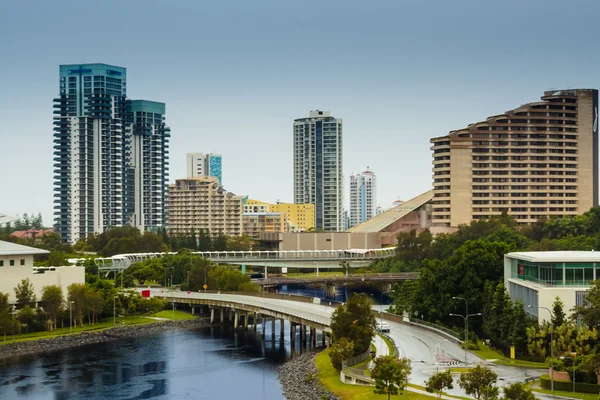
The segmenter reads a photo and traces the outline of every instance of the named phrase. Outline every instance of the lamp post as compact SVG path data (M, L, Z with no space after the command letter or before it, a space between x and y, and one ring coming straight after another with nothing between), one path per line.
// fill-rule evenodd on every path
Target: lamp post
M466 298L457 296L453 296L452 299L455 300L462 300L464 301L466 306L465 315L468 315L469 313L468 301ZM468 339L468 322L469 321L465 320L465 348L467 347ZM466 356L465 358L465 363L466 361Z
M576 385L575 371L576 353L572 353L571 352L572 356L565 356L561 357L561 360L568 359L570 359L572 363L572 365L573 371L572 369L573 376L572 381L573 385L573 389L572 390L574 394L575 390L575 383Z
M463 318L465 322L465 335L469 335L468 334L468 318L474 316L481 316L482 314L483 313L479 313L469 314L465 316L461 314L457 314L451 313L448 315L453 316L457 316ZM465 361L463 362L467 363L467 340L465 340L465 346L464 344L465 352Z
M489 400L489 391L491 384L498 382L496 381L498 380L493 380L489 382L486 386L486 400Z
M72 323L72 307L74 303L74 301L70 301L69 303L70 317L70 333L72 333L72 328L73 324Z
M383 314L383 295L387 293L391 293L394 291L392 290L388 290L390 291L385 291L381 293L380 304L380 315L381 323L383 323L382 312Z
M550 326L551 342L550 346L551 354L551 363L552 373L550 374L551 380L551 390L553 396L554 394L554 381L553 376L554 372L553 367L553 331L552 326ZM548 311L552 320L553 316L553 315L551 310L546 307L528 305L528 308L531 308L544 309Z
M113 325L116 326L116 301L117 297L116 294L113 298Z

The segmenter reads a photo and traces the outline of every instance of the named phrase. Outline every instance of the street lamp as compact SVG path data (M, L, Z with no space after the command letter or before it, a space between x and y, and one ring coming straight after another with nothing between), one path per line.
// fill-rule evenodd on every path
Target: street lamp
M497 383L497 380L493 380L489 382L486 386L486 399L490 400L489 399L489 391L491 384L496 383ZM500 377L499 379L501 379Z
M74 301L70 301L69 303L70 315L70 333L72 333L72 328L73 324L72 323L72 307L74 303Z
M550 348L551 352L551 363L552 373L550 374L551 380L551 390L553 396L554 394L554 381L553 377L554 373L553 364L553 328L551 324L550 326L551 340ZM526 307L531 308L544 309L548 311L552 320L553 316L553 315L551 310L545 307L529 305Z
M457 296L453 296L452 299L455 300L462 300L464 301L466 306L465 315L469 315L469 311L468 300L465 298ZM468 321L466 321L465 324L466 324L465 329L465 347L467 347L468 343ZM466 358L465 361L466 363Z
M381 323L383 323L383 319L382 315L383 311L383 295L387 293L391 293L395 292L392 290L388 290L390 291L385 291L381 293L380 304L380 315Z
M572 390L574 394L575 390L575 386L576 382L575 375L575 367L576 357L576 353L572 353L572 356L565 356L559 357L562 359L560 360L569 359L572 361L572 365L573 371L572 369L573 376L573 380L572 378L573 384L573 388Z
M117 326L116 325L116 301L117 297L116 294L113 298L113 325Z
M482 314L483 313L479 313L469 314L465 316L461 314L457 314L452 313L448 314L451 316L455 316L463 318L465 322L465 342L464 346L465 350L465 363L467 363L467 351L468 343L467 339L468 335L468 318L474 316L481 316Z

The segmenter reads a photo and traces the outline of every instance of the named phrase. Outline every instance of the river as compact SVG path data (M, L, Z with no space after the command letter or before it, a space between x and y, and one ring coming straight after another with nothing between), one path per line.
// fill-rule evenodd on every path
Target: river
M270 332L268 323L266 340L262 341L252 330L235 334L228 328L204 328L192 331L167 332L141 338L117 341L16 359L0 361L0 399L56 400L79 399L121 399L125 400L156 399L206 400L211 399L256 399L267 400L284 399L276 371L277 366L291 356L288 327L283 342L270 340Z

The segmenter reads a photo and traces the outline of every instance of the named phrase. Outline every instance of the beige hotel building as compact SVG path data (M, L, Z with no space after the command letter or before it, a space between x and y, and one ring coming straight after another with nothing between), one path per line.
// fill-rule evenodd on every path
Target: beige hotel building
M197 232L201 229L209 232L213 236L220 234L231 236L240 236L243 231L243 223L242 219L243 209L243 198L225 190L220 184L218 177L208 176L177 179L175 184L171 184L168 189L167 212L168 229L172 232L186 234L191 232L192 228Z
M434 191L432 221L434 227L451 229L478 219L488 219L505 211L520 223L531 223L541 218L582 214L598 204L598 91L589 89L545 91L540 101L526 104L500 115L493 116L460 130L452 131L446 136L431 139L433 155L433 181Z

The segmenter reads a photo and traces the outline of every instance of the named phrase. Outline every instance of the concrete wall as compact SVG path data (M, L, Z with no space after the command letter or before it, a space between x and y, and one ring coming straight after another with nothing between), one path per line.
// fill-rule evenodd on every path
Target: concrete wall
M281 241L279 244L279 250L334 250L357 249L372 249L381 248L381 235L379 232L369 233L329 232L323 233L322 232L310 233L305 232L303 233L283 233L279 235Z
M37 300L40 300L42 295L42 289L46 286L54 285L61 286L63 290L63 294L66 298L68 286L74 283L85 283L85 267L57 267L53 270L47 270L43 273L34 273L31 265L29 266L20 266L0 268L0 292L8 294L10 303L16 302L14 288L24 279L28 278L31 282L34 288Z

